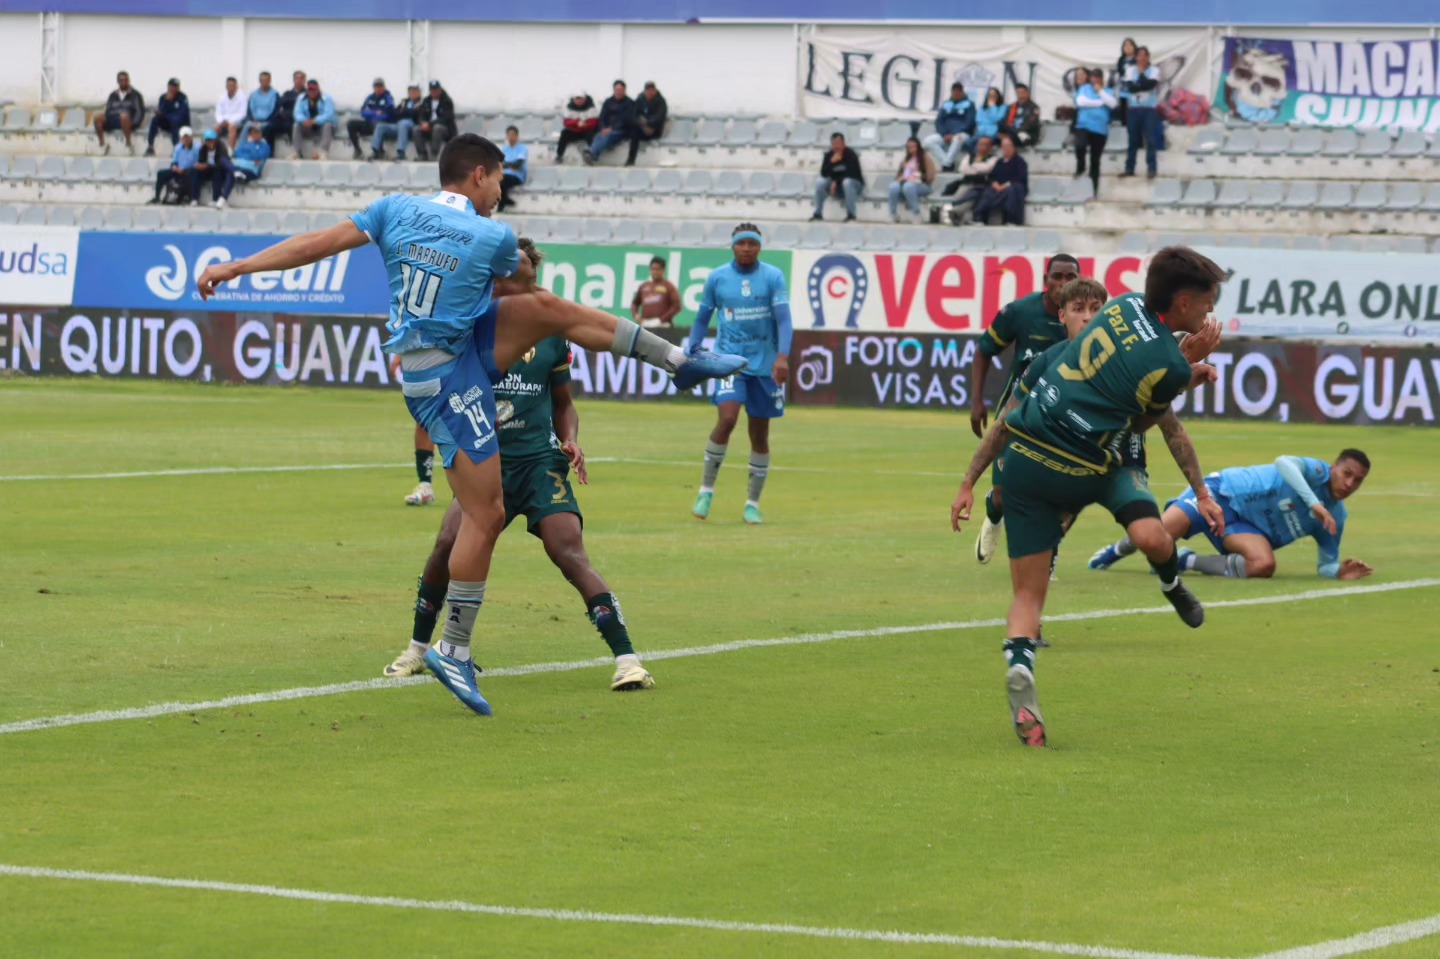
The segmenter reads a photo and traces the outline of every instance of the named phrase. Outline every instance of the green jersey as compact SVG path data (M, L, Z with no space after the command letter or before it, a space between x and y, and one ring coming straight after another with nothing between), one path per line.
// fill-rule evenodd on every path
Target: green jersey
M1051 314L1045 309L1043 292L1037 292L1015 300L1002 309L978 343L979 350L988 357L996 357L1012 344L1015 348L1014 355L997 409L1003 410L1009 399L1011 393L1033 359L1054 344L1066 342L1066 331L1057 314Z
M494 386L502 463L542 455L559 449L560 443L554 432L552 387L570 383L570 346L562 337L551 337L542 341L507 371L505 378Z
M1116 434L1108 447L1115 456L1119 466L1138 469L1143 471L1147 470L1147 462L1144 433L1126 429ZM1055 363L1068 344L1069 340L1053 345L1032 360L1016 387L1015 397L1020 400L1031 393L1040 379Z
M1021 405L1005 421L1010 432L1074 464L1102 473L1120 465L1123 458L1118 445L1129 441L1125 435L1136 418L1164 413L1173 399L1190 383L1191 367L1162 318L1146 309L1140 297L1131 295L1111 300L1081 333L1048 361L1049 367L1035 377Z

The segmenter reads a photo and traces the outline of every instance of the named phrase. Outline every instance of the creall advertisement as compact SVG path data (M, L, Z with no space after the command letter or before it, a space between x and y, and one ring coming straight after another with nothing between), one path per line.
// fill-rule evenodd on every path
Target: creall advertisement
M1222 287L1215 311L1228 333L1250 336L1389 342L1440 342L1440 281L1435 272L1436 257L1420 254L1393 254L1360 258L1340 252L1246 249L1203 249L1206 254L1233 273Z
M1215 108L1256 124L1367 128L1395 128L1434 132L1440 129L1440 84L1436 72L1440 44L1429 38L1357 42L1226 37L1221 76L1214 95Z

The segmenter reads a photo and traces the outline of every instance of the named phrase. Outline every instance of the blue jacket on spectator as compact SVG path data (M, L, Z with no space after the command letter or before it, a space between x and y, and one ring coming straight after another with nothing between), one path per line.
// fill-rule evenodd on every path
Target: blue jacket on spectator
M1123 83L1128 95L1130 106L1139 108L1156 107L1158 100L1159 70L1152 65L1142 72L1136 64L1127 68Z
M181 92L174 101L165 96L161 96L156 102L155 109L157 115L166 118L169 122L169 129L177 131L182 126L190 125L190 112L187 95Z
M1118 105L1114 91L1107 87L1097 91L1092 85L1086 84L1077 90L1075 96L1077 110L1075 124L1077 129L1103 136L1108 135L1112 109Z
M366 98L362 105L361 114L362 118L373 123L384 123L393 122L395 117L395 104L391 92L387 91L379 95L372 94Z
M953 99L947 99L940 106L935 124L937 133L942 136L969 135L974 134L976 123L975 106L967 97L957 102Z
M183 170L189 170L195 167L198 162L202 147L200 139L192 137L192 144L188 149L182 142L175 145L172 155L172 164Z
M301 95L296 101L294 117L295 121L315 120L318 125L327 123L335 124L337 120L336 109L331 95L321 92L315 116L311 116L311 102L308 95Z
M248 120L256 122L264 122L269 120L274 114L279 103L279 92L272 87L269 91L263 91L258 88L249 95L248 102Z
M257 142L252 141L247 138L236 147L232 160L233 165L238 169L248 174L250 179L257 179L261 174L266 161L272 156L271 146L263 138Z
M634 113L634 101L628 97L618 100L613 96L606 99L602 105L599 117L600 129L612 129L618 132L628 132L632 125Z
M1006 113L1006 108L1004 104L980 107L976 112L975 128L974 132L976 136L988 137L994 139L998 133L999 125Z

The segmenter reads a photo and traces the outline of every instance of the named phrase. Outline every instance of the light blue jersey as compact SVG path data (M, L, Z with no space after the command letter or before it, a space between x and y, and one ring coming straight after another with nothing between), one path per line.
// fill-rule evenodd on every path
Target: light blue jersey
M710 315L717 312L720 321L715 348L718 352L742 355L749 361L744 373L751 376L770 377L778 355L790 353L792 334L787 287L782 271L770 264L759 262L750 270L743 270L733 261L712 271L706 281L690 342L693 349L705 335Z
M494 278L512 275L519 267L518 241L511 227L478 215L468 199L447 191L428 198L394 193L381 199L350 218L381 250L392 296L390 337L382 347L387 353L402 354L425 349L437 349L458 355L473 335L475 324L490 305Z
M1335 499L1329 488L1331 466L1318 458L1282 457L1274 464L1226 469L1207 479L1218 499L1229 504L1234 512L1265 535L1273 549L1279 549L1301 538L1310 537L1316 540L1319 553L1318 562L1322 575L1327 575L1327 567L1338 568L1340 543L1347 515L1345 504ZM1330 535L1309 508L1315 502L1323 504L1335 520L1337 533Z

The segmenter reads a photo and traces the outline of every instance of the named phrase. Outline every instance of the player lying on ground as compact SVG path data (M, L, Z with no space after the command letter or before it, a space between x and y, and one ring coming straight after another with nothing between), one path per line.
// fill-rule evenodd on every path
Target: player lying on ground
M1318 459L1282 455L1274 464L1226 469L1206 477L1206 492L1223 508L1225 527L1216 532L1197 520L1198 491L1193 489L1168 503L1162 518L1165 528L1178 541L1204 532L1220 555L1202 556L1188 549L1180 550L1180 568L1210 575L1244 578L1271 578L1276 570L1275 552L1302 537L1315 538L1318 549L1317 570L1320 576L1343 580L1361 579L1373 573L1372 567L1357 559L1340 560L1340 542L1347 516L1345 501L1358 490L1368 476L1370 462L1364 451L1345 448L1331 466ZM1103 571L1136 550L1126 537L1098 551L1089 562L1090 568Z
M197 281L202 297L214 296L217 287L244 274L281 271L306 265L373 241L381 250L393 298L386 352L399 355L406 380L403 390L412 416L437 443L450 485L464 513L450 559L449 610L439 651L430 650L426 661L441 681L467 708L486 716L491 710L477 688L469 652L473 630L483 598L495 541L504 527L505 514L492 381L528 350L549 336L561 336L587 349L635 357L671 372L678 388L689 389L706 379L728 375L743 367L746 358L703 353L690 355L627 320L567 302L543 291L513 297L508 313L518 321L502 330L486 322L494 279L516 273L521 261L513 230L486 217L500 197L503 155L493 142L465 133L446 143L439 160L440 193L429 198L392 193L337 226L293 237L245 259L209 266Z
M1012 361L997 406L996 424L1002 419L1016 387L1032 360L1055 344L1067 342L1067 330L1060 316L1059 294L1062 288L1080 276L1078 261L1067 253L1058 253L1047 264L1043 290L1020 298L1003 307L978 342L971 370L972 407L970 422L976 438L985 438L989 412L984 399L985 383L994 360L1013 345ZM991 474L991 489L984 499L985 515L976 542L976 560L983 564L991 562L997 546L1003 515L1003 487L998 460Z
M748 497L743 512L744 523L758 525L764 520L758 506L770 465L769 433L771 420L784 416L784 390L789 374L788 358L792 340L792 325L785 277L777 267L758 261L763 241L758 226L741 222L732 233L733 261L710 272L688 341L688 350L698 351L717 310L720 318L716 339L716 350L747 356L747 368L719 383L711 401L718 407L718 419L706 446L701 486L691 513L703 520L709 516L714 489L742 404L746 410L751 448Z
M1129 295L1110 301L1078 338L1068 342L1028 386L1019 406L1005 417L1010 439L1003 452L1006 489L1005 523L1014 595L1007 618L1006 680L1015 731L1025 745L1045 746L1046 732L1035 689L1036 642L1049 580L1049 565L1066 520L1093 502L1104 505L1151 561L1165 596L1192 629L1204 623L1203 607L1181 582L1176 545L1163 526L1143 470L1124 467L1110 444L1123 431L1143 432L1163 415L1179 392L1216 378L1213 366L1191 363L1179 349L1174 332L1195 333L1204 329L1225 273L1209 259L1189 249L1171 247L1158 252L1147 269L1145 297ZM955 530L973 508L973 486L962 485L951 513Z
M569 345L560 337L545 339L507 370L506 377L495 386L506 525L524 514L530 532L540 539L550 559L581 595L589 617L617 659L611 690L627 691L654 687L653 679L635 654L619 603L591 564L582 539L582 517L567 475L572 468L582 486L588 483L584 454L578 442L579 418L571 396ZM448 563L462 517L458 502L451 503L419 582L412 637L408 649L384 670L385 676L396 677L422 673L441 604L449 584ZM502 311L515 280L498 280L491 310ZM534 273L544 255L523 237L518 242Z

